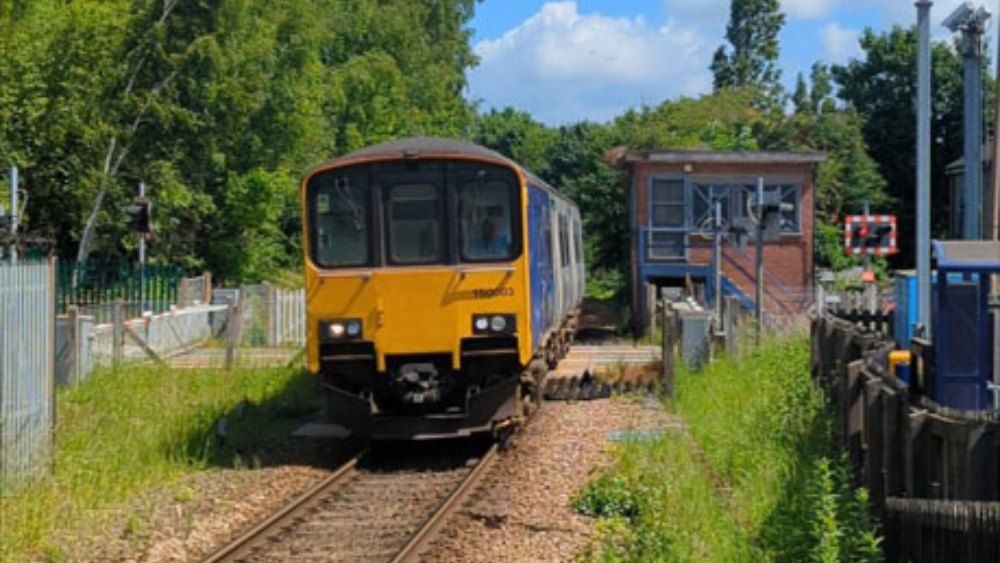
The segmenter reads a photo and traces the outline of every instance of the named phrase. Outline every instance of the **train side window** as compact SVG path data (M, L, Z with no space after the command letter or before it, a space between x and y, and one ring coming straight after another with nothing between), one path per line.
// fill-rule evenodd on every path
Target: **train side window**
M349 170L341 172L333 172L316 177L312 182L309 201L312 229L310 227L312 256L318 266L328 268L365 266L371 263L371 232L370 195L366 172L362 170Z
M579 219L574 222L574 232L575 254L575 258L578 265L583 263L582 233L581 225Z
M392 262L399 264L422 264L439 262L443 259L442 228L442 209L440 191L438 187L430 184L398 184L389 188L387 200L387 216L389 225L389 255Z
M569 243L567 229L567 221L565 215L559 215L559 233L560 249L561 265L564 267L568 265L569 261Z
M509 260L514 258L515 248L515 227L516 223L513 211L516 193L513 186L508 182L500 180L472 181L460 187L461 251L463 260L471 261Z

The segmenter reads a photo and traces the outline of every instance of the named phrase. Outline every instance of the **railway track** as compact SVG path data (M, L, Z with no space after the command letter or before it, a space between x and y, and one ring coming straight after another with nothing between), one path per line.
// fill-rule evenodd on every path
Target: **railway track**
M413 452L363 451L339 468L322 482L208 558L205 563L238 562L400 562L414 561L451 513L461 506L480 478L497 458L498 446L474 443L458 445L441 444L429 447L425 444Z

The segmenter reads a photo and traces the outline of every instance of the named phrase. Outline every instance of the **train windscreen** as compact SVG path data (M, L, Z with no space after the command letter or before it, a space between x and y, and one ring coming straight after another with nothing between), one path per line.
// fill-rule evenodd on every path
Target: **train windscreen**
M381 162L337 169L316 175L310 180L308 192L308 220L312 259L321 268L422 265L510 261L521 253L518 176L511 170L501 166L465 161L422 160Z
M312 180L309 200L312 255L317 265L328 268L369 266L372 261L371 224L369 176L367 170L352 167L333 174L319 175Z

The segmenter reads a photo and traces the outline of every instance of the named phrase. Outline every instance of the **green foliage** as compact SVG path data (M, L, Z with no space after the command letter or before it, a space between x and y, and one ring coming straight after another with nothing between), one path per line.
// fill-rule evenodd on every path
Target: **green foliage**
M108 190L99 208L93 253L104 259L122 258L131 248L121 208L130 198L139 180L146 180L154 203L155 237L150 249L152 259L211 269L223 281L255 281L271 270L296 266L299 261L298 178L319 161L391 137L412 134L463 135L473 121L471 106L463 97L466 70L474 64L467 27L475 0L299 0L212 0L170 3L148 0L35 0L1 12L0 52L9 53L0 62L0 161L18 163L30 192L26 226L31 235L54 236L61 256L75 256L89 211L104 186Z
M716 90L738 87L756 86L777 94L779 90L780 71L777 67L779 52L778 35L785 22L785 16L781 12L778 0L731 0L730 19L726 29L726 38L730 47L722 46L715 52L711 66Z
M891 189L890 194L895 202L893 211L900 216L900 236L901 256L903 263L911 260L912 231L914 223L915 202L912 194L915 183L915 107L913 101L916 97L916 29L895 27L887 32L865 31L859 40L864 56L845 65L834 65L832 72L839 89L838 96L859 113L865 144ZM932 185L938 187L946 186L945 166L961 156L963 120L962 57L945 42L935 42L932 48L932 69L934 84L932 104L932 146ZM994 108L995 83L988 73L984 73L986 122L991 124ZM933 209L941 209L947 201L947 189L933 189ZM936 213L934 229L941 232L947 218L945 213Z
M501 111L493 110L479 117L474 140L481 145L489 147L511 158L533 172L543 177L547 175L549 165L548 158L559 133L536 121L527 113L510 108Z
M875 561L881 559L864 493L851 488L847 462L832 440L834 417L826 408L821 392L811 384L808 365L808 343L800 339L772 342L741 360L723 360L709 365L702 373L682 372L678 378L675 409L688 423L689 433L669 433L647 442L621 444L617 464L590 484L578 497L573 506L585 513L628 523L606 526L589 556L593 560L615 561L760 560L791 561Z
M591 270L588 275L586 293L587 297L601 301L608 301L620 303L625 303L628 296L623 294L627 284L626 278L620 269L608 269L600 268Z
M50 544L54 533L72 523L88 526L105 511L153 484L167 484L191 472L204 469L211 464L229 465L255 459L284 440L296 423L319 408L313 379L299 369L212 371L172 370L146 367L136 371L103 371L77 386L59 391L57 398L59 417L54 440L58 446L52 473L33 486L13 496L0 496L0 511L4 516L0 558L5 561L29 560L42 551L55 552L59 548ZM225 442L215 438L216 422L222 417L230 418Z
M629 485L624 476L619 474L607 474L600 477L580 495L573 500L573 507L577 512L590 517L635 519L639 514L639 503L638 498L642 493Z

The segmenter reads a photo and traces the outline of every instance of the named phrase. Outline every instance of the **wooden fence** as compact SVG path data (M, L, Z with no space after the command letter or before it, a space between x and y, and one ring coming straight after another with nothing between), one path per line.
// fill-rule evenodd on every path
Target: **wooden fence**
M971 413L943 408L914 391L885 371L887 353L894 347L882 335L850 322L827 316L814 320L812 328L812 377L826 390L839 416L839 436L853 466L856 482L869 490L873 512L883 524L885 554L888 561L996 561L1000 545L1000 489L1000 420L996 413Z

